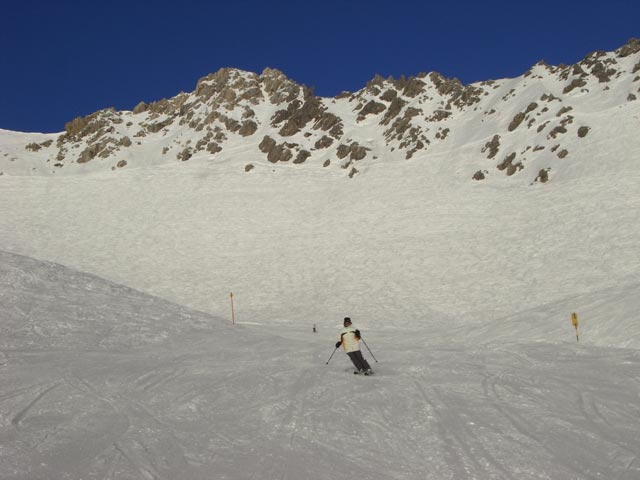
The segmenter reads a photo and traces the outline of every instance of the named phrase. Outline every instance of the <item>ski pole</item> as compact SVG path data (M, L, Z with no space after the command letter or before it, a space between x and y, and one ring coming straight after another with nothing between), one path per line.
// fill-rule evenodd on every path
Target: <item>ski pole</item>
M378 363L377 359L375 357L368 346L365 340L362 337L360 338L364 344L374 360L375 360L376 363Z
M340 347L336 347L327 361L326 364L329 364L329 362L335 353L338 349Z

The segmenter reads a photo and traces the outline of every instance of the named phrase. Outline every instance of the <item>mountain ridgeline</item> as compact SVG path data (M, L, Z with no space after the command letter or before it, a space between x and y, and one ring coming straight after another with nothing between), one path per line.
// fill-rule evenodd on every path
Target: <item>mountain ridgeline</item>
M312 89L295 82L277 70L267 68L260 74L225 68L198 80L194 91L150 103L141 102L130 111L102 110L67 123L62 134L24 134L0 131L0 171L10 175L34 174L53 175L126 169L205 159L212 162L228 160L248 174L258 168L311 168L334 169L352 179L381 161L427 161L465 157L467 161L459 176L470 181L522 177L529 183L547 183L560 165L579 161L578 152L597 154L605 138L610 140L611 131L599 127L607 124L613 108L620 123L636 121L640 109L640 40L634 39L613 52L593 52L575 65L550 66L541 61L516 79L490 80L467 85L434 72L405 78L374 78L361 90L331 98L316 97ZM638 138L619 139L637 144Z

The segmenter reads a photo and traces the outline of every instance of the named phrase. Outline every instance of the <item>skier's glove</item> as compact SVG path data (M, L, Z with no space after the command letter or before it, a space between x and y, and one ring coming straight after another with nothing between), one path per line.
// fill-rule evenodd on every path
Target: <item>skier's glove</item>
M339 340L337 343L336 341L335 347L336 349L340 347L341 346L341 342Z
M357 328L355 331L355 334L356 338L360 339L361 337L360 332Z

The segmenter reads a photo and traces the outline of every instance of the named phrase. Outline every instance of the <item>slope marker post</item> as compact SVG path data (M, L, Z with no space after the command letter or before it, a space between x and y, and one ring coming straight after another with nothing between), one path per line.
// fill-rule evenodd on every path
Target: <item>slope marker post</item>
M573 312L571 315L571 320L576 332L576 341L579 342L579 335L578 328L579 322L578 318L577 313Z
M234 300L234 295L231 291L230 295L231 311L232 325L235 325L235 318L234 309L234 305L233 298Z

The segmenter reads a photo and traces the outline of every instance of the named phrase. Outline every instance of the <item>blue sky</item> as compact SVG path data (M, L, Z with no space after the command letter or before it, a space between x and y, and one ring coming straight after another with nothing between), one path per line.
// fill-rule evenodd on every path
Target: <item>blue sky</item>
M578 1L433 1L324 0L320 2L235 0L226 2L214 1L65 1L5 0L0 15L0 128L22 131L58 132L66 122L103 108L131 109L139 102L171 97L182 91L192 91L198 79L225 66L260 72L267 66L280 69L291 78L314 88L317 95L330 96L362 88L375 74L399 76L435 71L465 82L519 76L541 59L553 64L574 63L593 50L614 50L632 37L640 37L640 0Z

